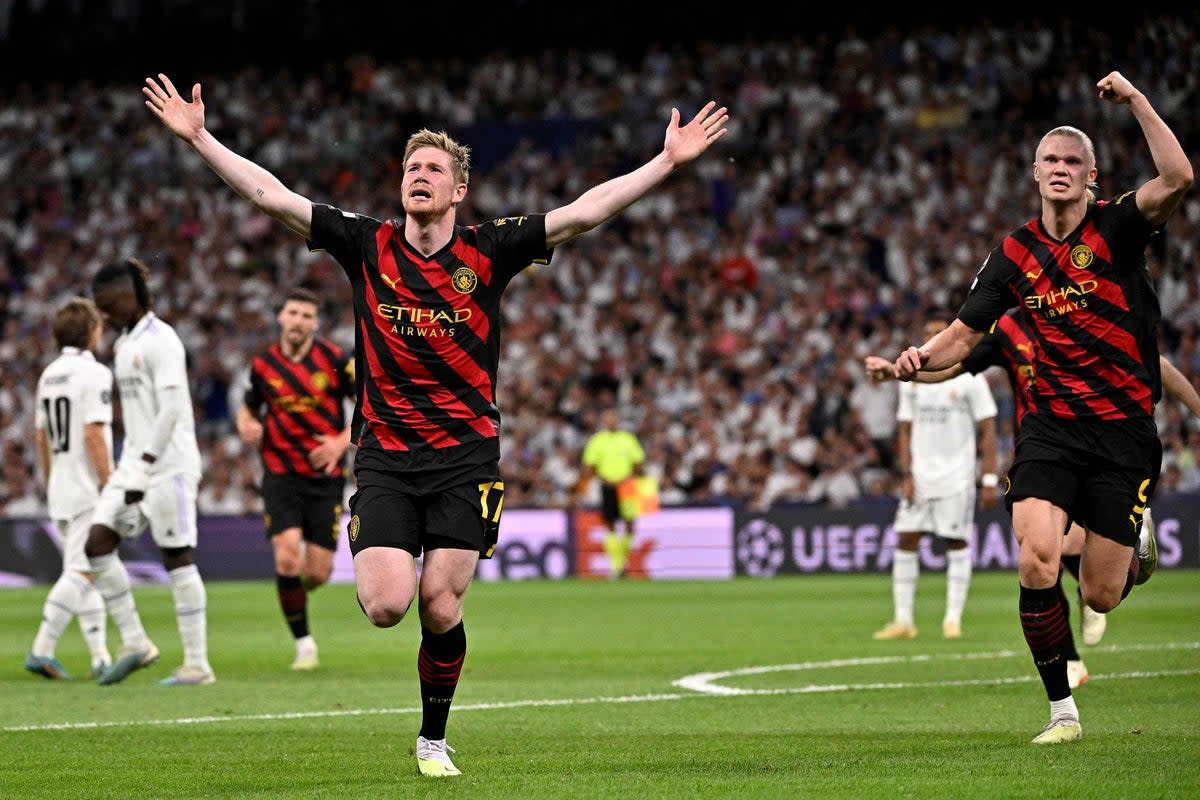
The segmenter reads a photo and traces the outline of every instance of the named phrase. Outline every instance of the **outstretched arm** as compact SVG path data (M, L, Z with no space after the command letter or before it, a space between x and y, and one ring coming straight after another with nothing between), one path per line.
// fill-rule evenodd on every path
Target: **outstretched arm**
M145 104L167 128L190 146L222 180L257 208L307 239L311 234L312 208L309 200L287 188L270 172L225 147L205 127L204 106L199 82L193 86L191 103L183 98L166 75L159 73L158 80L148 77L142 90L146 98Z
M894 365L895 378L906 381L913 380L919 371L936 372L950 368L964 359L984 337L984 332L975 330L969 327L959 319L954 319L951 324L920 347L911 346L901 353Z
M1143 132L1158 174L1137 190L1136 199L1138 208L1152 225L1158 226L1167 220L1193 182L1193 171L1189 160L1175 135L1154 109L1147 98L1119 72L1114 71L1097 83L1100 98L1115 105L1128 104Z
M672 109L671 120L667 128L663 150L650 161L633 171L595 186L568 205L549 211L545 218L547 247L552 249L598 226L641 198L668 176L675 168L696 158L726 133L725 125L729 118L725 107L714 110L716 103L710 100L687 125L681 127L679 109Z
M864 358L864 369L870 379L875 382L882 382L896 379L893 362L879 356L870 355ZM913 379L916 383L940 383L964 373L965 369L961 362L946 369L934 372L922 371L917 373Z
M1160 354L1160 368L1164 394L1168 397L1183 403L1195 417L1200 418L1200 395L1184 374L1168 360Z

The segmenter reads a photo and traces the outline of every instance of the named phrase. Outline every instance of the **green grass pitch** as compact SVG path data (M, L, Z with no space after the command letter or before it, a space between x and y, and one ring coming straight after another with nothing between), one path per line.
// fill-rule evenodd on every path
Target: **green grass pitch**
M156 683L181 660L168 588L142 587L136 593L148 630L162 650L161 662L114 687L44 680L21 669L48 587L0 591L0 797L7 798L516 798L1098 798L1200 798L1200 570L1163 570L1110 615L1107 635L1098 647L1080 647L1093 679L1076 692L1086 738L1078 744L1039 748L1028 743L1046 721L1049 709L1016 620L1017 580L1012 573L976 573L968 602L962 640L944 641L940 635L944 574L923 573L918 589L916 641L874 642L870 634L891 615L888 575L838 575L710 582L585 581L476 583L467 597L468 657L447 732L463 776L443 781L417 777L412 749L420 722L415 663L420 628L414 614L392 630L374 630L361 615L348 585L325 586L311 598L310 614L323 665L314 673L290 673L292 646L270 582L209 584L209 652L219 680L213 687L161 687ZM58 651L69 670L86 675L86 651L74 622Z

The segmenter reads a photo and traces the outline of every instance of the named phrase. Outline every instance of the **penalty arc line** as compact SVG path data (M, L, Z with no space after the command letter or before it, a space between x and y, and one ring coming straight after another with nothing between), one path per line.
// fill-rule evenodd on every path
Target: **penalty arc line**
M1028 651L1002 650L988 652L921 654L852 658L742 668L726 671L697 673L673 681L674 686L713 696L737 696L751 694L780 694L819 691L821 687L789 688L766 690L753 690L717 685L716 681L737 677L778 672L908 663L924 663L936 661L976 661L1029 656ZM973 685L977 683L1011 683L1032 680L1033 676L1024 676L1018 679L979 679L972 681L947 681L895 684L843 684L847 690L854 688L908 688ZM1110 645L1090 648L1088 652L1110 652L1185 650L1200 649L1200 642L1177 642L1158 644ZM1125 673L1106 677L1147 677L1143 674Z
M732 697L832 693L859 691L933 688L957 686L1012 684L1032 682L1040 679L1035 675L933 681L818 684L770 689L735 689L716 687L719 691L690 690L685 692L579 698L539 699L455 705L454 712L671 701L720 697ZM273 721L413 714L421 714L421 707L347 709L139 720L71 722L3 726L0 732L13 733L143 727L181 726L238 722ZM810 669L822 667L932 660L936 656L905 656L907 657L868 658L751 668L723 673L704 673L710 675L759 674L790 669ZM1187 669L1095 674L1091 677L1096 680L1177 677L1200 675L1200 669ZM1107 649L1200 649L1200 643L1183 643L1173 645L1141 646ZM936 657L957 660L986 658L989 654L950 654ZM1008 657L1016 651L995 651L989 655L994 658Z

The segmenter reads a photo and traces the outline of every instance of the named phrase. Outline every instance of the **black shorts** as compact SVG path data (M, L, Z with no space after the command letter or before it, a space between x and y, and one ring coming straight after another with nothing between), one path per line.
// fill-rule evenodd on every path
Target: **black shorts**
M604 482L601 487L601 514L603 519L607 524L611 525L623 519L620 512L619 500L617 486Z
M496 546L503 503L504 483L497 477L478 479L433 491L419 492L410 485L399 484L378 473L361 470L358 474L358 488L350 500L351 518L349 529L350 547L353 555L368 547L397 547L417 557L428 550L447 548L477 550L484 559L492 557Z
M343 510L344 481L340 478L323 478L265 473L263 478L262 493L264 504L266 531L268 538L290 528L301 528L303 540L332 551L336 551Z
M1029 497L1044 499L1065 510L1071 518L1093 532L1124 545L1135 546L1144 511L1152 498L1161 466L1162 448L1153 420L1076 421L1050 418L1040 415L1026 415L1018 435L1014 462L1009 472L1005 500L1010 513L1015 501Z

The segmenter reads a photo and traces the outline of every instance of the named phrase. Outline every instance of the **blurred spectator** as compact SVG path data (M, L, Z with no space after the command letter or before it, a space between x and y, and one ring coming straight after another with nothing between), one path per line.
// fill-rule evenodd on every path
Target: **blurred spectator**
M764 503L766 482L787 483L793 460L809 478L808 502L877 503L892 487L892 385L871 385L856 367L863 353L896 351L910 340L914 309L960 301L982 258L1014 218L1035 212L1010 186L1026 170L1045 122L1095 113L1091 83L1118 63L1153 61L1164 86L1193 86L1200 50L1195 14L1155 15L1122 31L1122 44L1096 32L1096 20L1063 16L1040 23L965 25L950 33L928 26L846 29L840 35L744 40L726 47L703 42L619 54L598 49L567 58L481 55L475 71L438 56L406 66L363 54L320 68L234 71L221 110L230 126L258 125L259 158L311 197L340 197L348 207L398 208L396 160L376 158L419 120L440 119L475 150L471 191L459 214L464 224L570 200L590 184L641 160L661 135L661 110L689 93L679 79L729 88L738 123L721 144L730 156L678 175L619 220L556 256L552 268L529 270L508 287L500 406L510 505L565 506L590 422L586 411L598 391L637 411L630 421L662 470L661 503ZM14 88L0 108L0 442L23 444L30 437L33 381L49 359L47 313L109 259L136 251L149 256L162 315L174 322L190 353L206 480L229 427L229 382L269 342L276 287L306 282L322 292L330 338L350 350L355 336L347 286L336 265L233 196L193 155L161 135L133 86L93 83ZM1163 310L1163 351L1194 383L1200 376L1200 193L1187 196L1149 264ZM1180 459L1181 485L1200 487L1196 451L1181 421L1160 406L1160 430L1168 451ZM1189 151L1200 136L1200 91L1155 99ZM232 488L256 509L255 452L236 444L229 455ZM1100 195L1110 197L1139 183L1139 159L1105 159ZM1106 119L1108 147L1142 152L1139 130ZM1007 458L1011 397L996 383L1000 450ZM612 136L595 134L595 113L617 120ZM1051 84L1038 77L1051 56L1064 78ZM205 502L231 504L218 478Z

